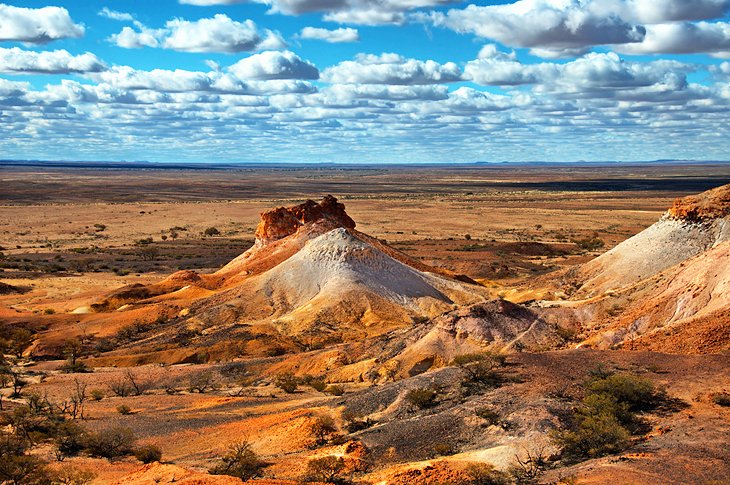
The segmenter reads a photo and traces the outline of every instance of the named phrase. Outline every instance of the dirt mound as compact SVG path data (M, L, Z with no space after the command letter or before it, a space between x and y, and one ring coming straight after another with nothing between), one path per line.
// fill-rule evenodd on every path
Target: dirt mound
M677 199L669 210L669 214L671 217L687 221L696 222L725 217L730 215L730 185L724 185L697 195Z
M433 367L445 365L458 355L490 349L497 352L506 351L554 348L561 342L556 335L556 327L547 322L531 309L502 300L494 300L458 309L440 316L429 322L417 325L405 339L405 349L391 361L397 363L403 376L412 376Z
M569 273L567 278L579 290L574 294L574 298L589 298L636 284L688 259L712 248L725 241L730 240L730 218L728 214L730 185L720 187L696 196L681 199L656 223L645 230L623 242L604 254Z
M611 305L615 314L609 327L588 340L589 344L607 347L621 345L631 348L639 348L670 352L693 353L719 352L730 348L730 267L727 263L730 259L730 240L621 292L596 302L595 307ZM601 311L594 316L602 316Z
M92 306L99 322L102 314L115 321L132 312L146 309L145 352L158 351L157 344L207 346L233 340L245 340L248 349L263 335L271 345L286 349L305 348L325 343L340 342L382 334L424 318L432 318L457 307L486 301L490 295L486 288L438 271L390 247L382 241L355 230L355 223L347 214L343 205L329 195L319 203L308 201L299 205L262 212L254 246L213 274L201 274L191 271L180 271L155 284L129 286L113 292ZM257 347L262 354L268 351L266 345Z

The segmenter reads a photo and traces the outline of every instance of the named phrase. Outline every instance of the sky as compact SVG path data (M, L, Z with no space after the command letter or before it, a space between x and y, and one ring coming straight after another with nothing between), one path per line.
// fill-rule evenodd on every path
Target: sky
M0 159L139 161L173 162L442 163L552 161L730 160L730 0L536 0L463 2L451 0L157 0L153 2L68 0L0 2Z

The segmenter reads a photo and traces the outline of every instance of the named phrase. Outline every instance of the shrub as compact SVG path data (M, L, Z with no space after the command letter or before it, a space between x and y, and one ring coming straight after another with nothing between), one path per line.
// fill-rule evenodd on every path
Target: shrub
M274 385L286 393L290 394L295 392L299 384L299 380L291 373L279 373L275 378Z
M326 483L338 483L340 476L345 470L345 463L342 457L331 455L320 458L316 458L309 461L307 467L307 480Z
M194 375L190 377L188 389L191 392L197 392L202 394L210 390L212 390L218 385L216 377L212 371L205 371Z
M309 425L309 431L313 440L313 446L320 446L325 444L337 433L338 429L333 419L329 416L318 416L311 421Z
M666 401L665 393L656 389L650 380L626 373L617 374L607 370L601 365L595 370L590 372L591 378L584 386L586 393L579 406L572 413L571 422L568 428L553 433L553 440L562 449L565 456L571 460L577 460L602 456L619 452L624 450L630 445L630 436L640 430L642 422L636 412L654 409Z
M133 432L127 428L116 427L89 434L87 444L87 450L91 456L110 459L122 456L132 455L135 439Z
M448 443L438 443L433 446L433 452L434 456L448 456L456 454L458 451L452 444Z
M119 414L125 415L129 415L133 412L132 411L130 407L124 404L120 404L122 405L118 405L116 409Z
M625 403L631 411L639 411L652 409L659 405L664 398L663 394L656 389L650 380L631 374L624 373L620 374L614 374L601 379L596 379L589 383L587 387L588 394L605 394L611 396L621 403Z
M321 392L325 392L325 389L327 389L327 385L324 379L311 377L305 380L306 384L316 391Z
M215 227L209 227L204 230L204 235L210 237L220 235L220 231Z
M435 405L438 393L435 389L429 388L418 388L408 391L405 397L408 402L420 409L424 409Z
M135 458L145 464L147 464L160 461L162 457L162 453L161 449L157 446L153 445L146 445L137 448L134 452Z
M730 407L730 394L725 392L715 393L711 395L711 400L714 404L725 407Z
M101 389L91 389L90 394L91 398L96 401L101 401L105 396L105 392Z
M16 436L0 430L0 483L5 483L17 485L34 485L47 484L49 481L48 473L45 462L38 457L31 455L25 455L29 445L27 441Z
M87 445L87 438L86 433L82 427L73 422L66 421L57 426L53 433L53 438L57 446L56 455L59 460L66 456L74 456L81 452Z
M470 479L468 483L470 485L510 485L512 481L507 473L495 469L493 465L486 463L475 463L468 466L465 470Z
M623 427L616 417L610 414L587 415L580 420L576 428L561 431L554 434L553 438L555 442L563 451L568 458L577 459L598 457L622 451L628 447L630 435L627 429Z
M330 394L334 396L340 396L344 395L345 391L343 386L339 385L329 385L324 391L325 393Z
M502 381L502 377L497 369L503 367L506 363L506 355L498 353L487 352L458 355L451 363L464 371L466 378L462 383L466 388L497 387Z
M499 413L488 407L480 407L475 410L475 414L480 418L485 420L488 424L493 425L498 425L500 422L500 417Z
M52 482L55 485L88 485L96 478L97 474L90 470L77 467L69 464L62 467L55 471Z
M244 440L239 442L232 444L225 455L219 459L219 463L209 470L209 473L216 475L226 475L236 477L245 481L254 478L259 475L260 471L264 464L260 460L247 440Z

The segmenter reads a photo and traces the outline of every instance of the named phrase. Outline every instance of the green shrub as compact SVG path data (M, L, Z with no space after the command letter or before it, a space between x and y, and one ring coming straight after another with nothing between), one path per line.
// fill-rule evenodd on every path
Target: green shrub
M146 445L137 448L134 452L135 458L145 464L147 464L160 461L162 457L162 451L158 446L154 445Z
M313 447L320 446L328 443L337 433L338 429L334 421L330 416L322 415L314 418L309 424L309 431L313 441Z
M565 429L553 433L553 440L562 449L565 456L570 460L577 460L602 456L623 451L629 446L631 435L641 429L642 421L637 413L657 408L666 400L666 395L661 391L657 390L650 380L629 373L615 373L606 370L602 365L589 373L593 377L584 385L585 395L580 404L574 411L571 418L572 423Z
M627 448L629 442L630 434L612 414L600 414L586 416L580 420L576 428L557 432L553 436L555 443L562 449L564 454L569 458L577 459L598 457L619 452Z
M249 442L245 440L233 444L229 447L227 453L219 459L219 463L209 470L209 473L215 475L226 475L236 477L246 481L258 476L261 469L264 465L252 448Z
M90 394L91 398L96 401L101 401L105 396L105 392L101 389L91 389Z
M405 398L409 403L420 409L424 409L435 405L438 393L435 389L429 388L419 388L411 390L406 393Z
M664 397L662 393L658 391L650 380L632 374L623 373L619 374L614 374L601 379L596 379L589 383L586 390L590 394L606 394L615 398L618 402L627 404L631 411L640 411L653 409L660 404Z

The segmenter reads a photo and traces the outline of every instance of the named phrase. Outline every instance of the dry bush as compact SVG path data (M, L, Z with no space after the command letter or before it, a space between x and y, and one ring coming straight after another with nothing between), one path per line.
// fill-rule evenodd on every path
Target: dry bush
M80 468L73 465L69 464L62 467L53 473L53 479L52 483L55 485L88 485L97 477L96 473L91 470Z
M309 424L309 433L312 439L312 447L321 446L326 444L336 436L338 432L338 429L334 421L330 416L322 415L314 418Z
M469 478L468 485L510 485L512 481L507 473L495 469L493 465L486 463L475 463L468 466L465 471Z
M264 464L258 457L247 440L244 440L233 444L229 447L227 453L219 459L219 463L209 470L209 473L215 475L226 475L236 477L245 481L257 477Z
M135 458L145 464L147 464L160 461L162 457L162 450L158 446L154 445L147 445L136 448L134 452Z
M281 373L276 376L274 381L274 385L284 391L284 392L289 394L294 393L297 389L299 384L299 380L291 373Z
M730 393L724 392L718 392L720 393L715 393L711 395L711 400L714 404L725 407L730 407Z
M341 483L343 480L341 476L345 470L345 463L343 458L332 455L313 459L308 462L306 474L306 480L324 483Z
M87 442L87 450L91 456L110 459L123 456L131 455L134 449L135 437L132 431L127 428L116 427L89 434Z
M438 395L437 389L429 388L418 388L410 390L406 393L405 398L409 403L420 409L423 409L435 406Z

